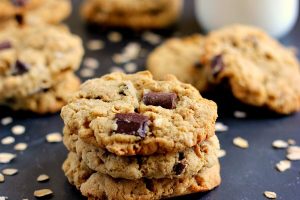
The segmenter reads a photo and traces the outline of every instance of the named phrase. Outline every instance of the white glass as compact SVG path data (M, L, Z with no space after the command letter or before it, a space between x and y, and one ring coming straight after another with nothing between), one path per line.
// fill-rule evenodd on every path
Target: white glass
M299 5L299 0L195 0L195 7L196 15L197 19L200 24L206 31L210 31L224 26L236 23L247 24L254 25L262 28L270 34L275 37L281 37L287 34L294 26L297 20L298 16Z

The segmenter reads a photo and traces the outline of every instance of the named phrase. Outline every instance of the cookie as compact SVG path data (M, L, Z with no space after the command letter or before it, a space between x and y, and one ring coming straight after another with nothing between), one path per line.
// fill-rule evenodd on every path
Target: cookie
M25 98L16 98L6 99L6 101L0 103L1 104L10 107L15 110L23 110L30 111L41 114L50 113L54 113L58 111L65 105L72 94L79 89L80 81L73 73L69 72L63 74L56 78L55 83L52 87L44 89L32 95L30 95Z
M5 101L12 98L24 98L52 86L54 77L55 77L63 72L76 70L79 67L83 53L83 49L81 39L62 28L48 25L32 26L26 26L20 27L12 25L0 31L0 101Z
M25 17L29 24L33 23L35 24L39 22L56 24L62 21L71 14L71 1L69 0L0 0L0 7L1 11L0 16L0 20L1 22L14 19L16 15L22 15ZM53 10L55 10L55 14L53 14Z
M216 136L213 136L200 144L181 152L164 154L157 154L149 156L132 156L128 157L122 156L117 156L102 149L86 143L80 139L72 138L69 130L64 132L64 141L67 148L71 150L73 144L75 147L74 152L77 152L78 156L83 160L89 168L101 173L109 175L115 178L133 179L148 178L150 179L155 178L166 178L183 177L195 175L204 167L210 167L218 162L217 154L219 147L219 142Z
M273 111L283 114L289 114L300 110L300 74L299 63L293 51L285 47L261 30L255 27L239 25L234 25L213 32L208 35L205 44L205 53L202 58L202 62L205 66L205 72L208 80L211 85L224 84L228 84L230 87L234 96L242 102L255 106L266 107Z
M211 190L219 185L221 181L219 162L210 168L205 168L196 175L191 177L168 179L169 178L159 179L141 179L137 180L115 179L107 175L99 173L91 173L89 169L85 165L76 155L75 153L69 153L67 160L64 162L63 169L70 182L80 189L81 193L90 200L101 199L129 199L133 200L138 199L149 199L153 200L177 196L199 192L205 192Z
M199 60L201 56L204 52L203 48L205 39L203 35L197 34L181 38L173 38L168 40L159 46L150 53L147 59L147 69L153 74L154 78L160 80L168 74L172 74L176 76L180 81L191 84L201 91L206 89L206 80L205 75L202 71L203 67L200 63Z
M61 116L66 126L70 128L72 134L78 135L84 142L95 145L119 156L127 155L150 155L155 153L178 152L194 146L215 134L215 123L217 116L217 105L213 102L202 98L197 89L190 85L182 83L173 76L167 76L165 80L161 81L154 80L150 72L145 71L134 74L128 75L119 72L106 75L100 78L90 80L84 83L79 91L69 103L62 108Z
M154 0L150 1L144 0L112 0L108 1L104 0L85 0L82 6L81 12L84 19L89 22L103 25L107 26L120 27L127 27L135 29L163 28L168 26L172 24L176 21L180 14L182 7L182 0Z

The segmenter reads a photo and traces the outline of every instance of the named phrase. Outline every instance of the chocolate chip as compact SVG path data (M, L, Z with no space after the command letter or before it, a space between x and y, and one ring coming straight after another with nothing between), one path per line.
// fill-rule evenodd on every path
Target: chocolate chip
M176 163L178 164L174 165L173 170L174 171L176 175L180 175L183 171L185 168L187 166L182 163Z
M19 25L23 25L24 23L24 18L22 14L16 14L15 17L16 20Z
M3 41L5 42L1 42L0 45L0 51L6 49L10 49L12 46L10 42L8 41Z
M153 92L148 92L150 93L145 94L143 98L143 102L147 105L160 106L167 109L173 109L176 107L176 103L177 95L174 93Z
M212 69L212 73L213 77L216 77L224 68L224 64L222 55L221 54L216 56L212 59L211 65Z
M185 157L184 158L184 153L183 152L179 152L179 156L178 160L180 161L184 159Z
M17 7L22 7L26 5L28 0L12 0L12 3Z
M28 72L29 68L27 65L19 60L17 60L14 67L12 74L13 75L21 75L27 72Z
M149 121L148 117L142 115L137 113L118 113L117 115L116 113L116 118L117 128L116 132L118 133L122 133L130 135L134 135L139 136L143 138L146 136L146 130L148 119Z
M154 185L151 179L146 179L145 177L144 182L145 183L147 190L148 188L148 190L153 192L154 190Z

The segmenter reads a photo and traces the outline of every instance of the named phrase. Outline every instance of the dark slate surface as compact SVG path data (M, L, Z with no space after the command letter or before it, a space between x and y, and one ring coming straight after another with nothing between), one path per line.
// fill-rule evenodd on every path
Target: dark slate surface
M292 163L292 168L284 173L279 173L274 169L274 165L285 158L285 150L274 150L271 146L272 141L276 139L286 139L293 138L300 144L300 113L289 116L278 116L261 109L257 109L237 103L228 93L218 93L218 97L214 94L204 95L219 102L219 120L230 127L228 132L218 134L223 149L227 150L227 156L221 159L223 184L213 191L203 194L196 194L178 198L176 199L192 199L218 200L222 199L243 200L264 199L262 192L266 190L275 191L278 195L278 199L291 200L300 199L300 165L299 161ZM0 124L0 139L11 134L10 129L14 124L21 124L27 127L26 133L22 136L16 136L16 142L25 142L29 143L29 148L22 153L18 153L18 157L11 163L6 165L0 164L1 170L7 167L14 167L20 170L15 177L6 177L5 183L0 183L0 196L6 196L10 199L17 200L24 198L34 199L33 190L41 188L51 188L54 192L54 196L50 199L65 200L75 200L84 199L67 181L61 169L61 165L66 156L67 152L62 144L50 144L45 142L45 134L62 130L63 123L58 114L45 116L39 116L22 112L15 113L1 107L0 118L13 115L14 123L4 127ZM101 66L97 72L97 75L105 74L113 64L111 57L114 52L120 52L123 46L130 41L140 41L138 34L123 30L124 41L114 44L107 41L105 50L87 52L86 56L95 57L101 62ZM160 33L165 37L169 37L175 33L183 35L201 31L194 18L192 1L188 0L185 8L186 12L177 26L169 30ZM95 38L105 40L107 30L98 31L87 29L77 15L78 0L74 2L76 6L72 16L67 22L73 32L80 35L85 40ZM282 40L285 44L300 47L300 21L297 26L287 37ZM242 136L250 142L250 148L246 150L240 149L232 145L232 139L237 136ZM242 110L247 112L249 117L245 119L237 119L232 116L233 110ZM37 183L36 178L40 173L46 173L51 177L51 181L44 183ZM0 144L0 152L14 152L13 145L4 146ZM136 61L142 71L145 60L142 57ZM150 51L154 47L142 41L142 46Z

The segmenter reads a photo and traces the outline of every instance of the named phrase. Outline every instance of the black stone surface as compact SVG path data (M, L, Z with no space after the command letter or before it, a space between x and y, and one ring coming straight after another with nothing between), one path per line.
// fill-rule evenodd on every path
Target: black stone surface
M194 200L198 199L211 200L248 200L265 199L262 192L269 190L277 193L278 199L289 200L300 199L300 161L292 162L292 168L283 173L279 173L274 167L276 163L285 158L285 151L272 149L271 144L276 139L295 139L300 145L300 113L289 116L279 116L261 109L254 108L240 104L226 93L211 94L205 94L204 96L214 99L219 103L219 121L229 126L229 131L218 134L223 149L227 150L227 155L221 159L222 169L222 185L209 193L197 194L176 198ZM18 153L17 157L11 164L0 164L0 170L9 167L16 167L20 172L12 177L6 176L5 183L0 183L0 196L6 196L12 200L19 200L23 198L34 199L33 195L34 189L49 188L53 190L54 194L50 199L61 200L77 200L84 199L76 189L68 183L61 169L61 165L67 154L66 150L62 143L56 144L45 143L45 135L51 132L62 131L63 124L59 114L40 116L24 112L13 112L4 108L0 108L0 118L11 115L14 119L14 123L7 126L0 125L0 139L11 134L10 128L14 125L19 124L26 126L26 133L21 136L16 136L16 142L25 142L29 144L29 148L22 153ZM106 42L106 49L92 52L87 51L86 56L98 58L102 66L97 71L98 76L108 73L110 67L114 65L110 57L116 52L120 52L124 45L131 41L141 42L139 34L121 29L124 39L119 43ZM78 16L78 10L79 0L73 0L75 7L72 17L67 22L73 32L81 36L84 41L94 38L105 40L108 29L98 29L86 27ZM185 13L177 26L169 30L160 32L165 37L169 37L175 34L185 35L201 31L194 18L192 0L186 0ZM283 43L300 48L300 21L297 26L287 37L283 38ZM240 149L232 145L232 139L240 135L250 142L250 148L246 150ZM235 110L247 111L248 115L247 119L235 119L232 114ZM36 179L38 175L44 173L50 175L50 180L45 183L38 183ZM5 146L0 144L0 152L15 152L12 145ZM144 69L145 58L141 58L137 61L140 70ZM142 46L150 51L154 46L141 41Z

